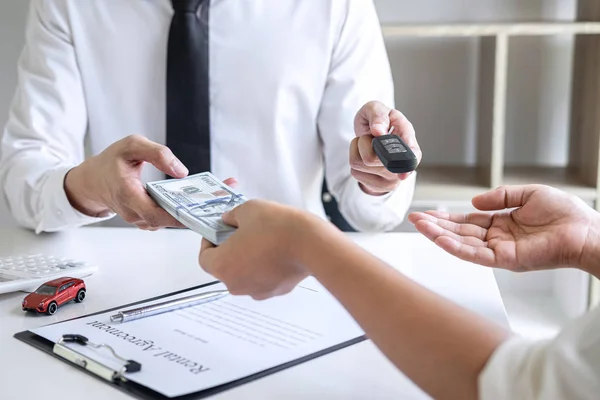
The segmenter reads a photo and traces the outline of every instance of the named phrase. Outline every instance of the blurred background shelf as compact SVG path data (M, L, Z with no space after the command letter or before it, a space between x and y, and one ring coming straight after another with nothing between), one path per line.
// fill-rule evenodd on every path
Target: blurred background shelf
M447 202L470 202L474 196L490 189L482 178L485 170L477 167L445 166L432 166L424 165L418 172L418 177L414 200L416 205L421 206ZM589 204L593 205L597 198L597 188L585 184L585 183L575 170L564 167L547 167L533 166L529 167L517 166L504 167L503 178L503 184L511 185L538 184L544 184L552 186L580 197Z
M600 34L600 23L596 22L552 21L536 21L532 22L493 23L445 24L422 24L382 25L383 34L388 37L396 35L402 36L425 37L462 37L489 36L505 35L512 36L533 36L567 34Z
M416 206L433 206L438 203L455 202L470 202L471 198L476 195L487 189L486 184L481 180L482 169L475 167L445 166L430 166L424 165L418 169L418 176L413 204Z
M557 167L534 167L506 167L504 171L504 183L509 185L538 184L544 184L552 186L580 197L590 204L594 204L597 198L597 188L586 185L582 178L573 169Z

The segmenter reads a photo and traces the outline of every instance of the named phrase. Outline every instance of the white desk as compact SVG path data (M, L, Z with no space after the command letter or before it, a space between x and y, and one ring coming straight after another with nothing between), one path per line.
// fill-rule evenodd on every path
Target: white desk
M123 393L12 337L16 332L129 303L214 280L197 266L200 237L190 231L174 230L146 232L130 228L83 228L64 233L38 235L22 230L0 230L0 255L41 252L85 260L99 264L99 271L86 279L89 294L83 303L65 305L53 316L25 314L20 307L24 293L0 294L0 398L4 400L23 399L132 399ZM413 399L426 397L385 359L369 340L217 395L214 399L388 399L392 398ZM508 322L492 270L466 263L449 256L418 234L356 234L351 236L357 243L427 287L485 316L507 326Z

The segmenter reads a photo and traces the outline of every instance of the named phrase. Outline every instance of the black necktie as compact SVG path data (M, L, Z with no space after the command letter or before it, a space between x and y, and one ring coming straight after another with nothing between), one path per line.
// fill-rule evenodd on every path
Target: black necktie
M209 12L210 0L171 0L174 11L169 32L167 54L167 114L166 119L167 145L189 170L191 174L210 170L210 115L209 92Z

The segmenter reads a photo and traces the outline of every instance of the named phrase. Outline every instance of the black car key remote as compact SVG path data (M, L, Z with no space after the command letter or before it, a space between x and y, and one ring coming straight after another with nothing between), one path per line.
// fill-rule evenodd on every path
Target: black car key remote
M387 135L375 137L372 142L373 149L383 164L385 168L394 173L405 173L414 171L418 164L417 158L410 148L409 148L399 136L392 134L394 127L392 127Z

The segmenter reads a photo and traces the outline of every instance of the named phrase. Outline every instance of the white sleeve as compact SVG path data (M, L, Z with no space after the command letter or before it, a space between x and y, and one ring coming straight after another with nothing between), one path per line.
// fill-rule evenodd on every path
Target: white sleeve
M412 200L416 175L401 183L396 190L384 196L372 196L363 192L355 179L351 176L349 162L349 144L355 136L353 124L354 117L360 108L369 101L378 100L390 107L394 107L394 87L388 58L377 14L372 0L347 0L344 20L333 52L331 65L318 117L318 129L323 142L325 158L325 172L329 190L336 199L341 213L355 229L363 231L384 231L392 229L401 223Z
M483 400L516 400L600 399L600 307L577 319L573 324L561 332L554 340L535 341L518 338L511 339L500 346L492 356L479 377L479 397Z
M58 1L31 0L26 30L26 43L18 62L18 82L0 148L0 183L13 216L20 224L37 232L60 230L67 227L84 225L106 219L88 217L72 208L64 191L64 178L69 169L81 163L84 158L84 139L87 128L87 116L85 100L74 49L71 40L66 12L62 8L65 3Z

